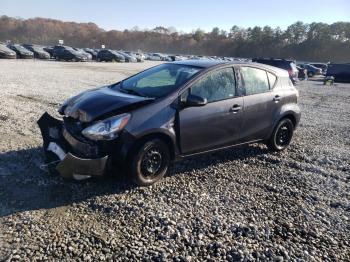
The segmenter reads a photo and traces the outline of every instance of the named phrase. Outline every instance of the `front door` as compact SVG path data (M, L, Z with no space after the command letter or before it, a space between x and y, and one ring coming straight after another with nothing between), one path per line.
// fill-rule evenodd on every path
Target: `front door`
M194 83L182 96L189 94L196 95L207 99L208 103L204 106L198 107L186 107L179 111L179 123L180 145L182 154L189 154L221 147L232 144L239 139L242 122L243 108L243 98L236 95L237 91L234 72L232 67L227 67L208 72Z

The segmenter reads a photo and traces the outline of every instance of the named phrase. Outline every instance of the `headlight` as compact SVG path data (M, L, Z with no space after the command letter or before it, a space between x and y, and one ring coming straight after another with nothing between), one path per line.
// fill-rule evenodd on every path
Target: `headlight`
M113 117L97 122L91 126L90 126L86 128L82 131L82 134L86 137L93 140L110 140L115 139L118 135L119 131L120 131L125 127L129 120L131 116L130 114L122 114L117 116Z

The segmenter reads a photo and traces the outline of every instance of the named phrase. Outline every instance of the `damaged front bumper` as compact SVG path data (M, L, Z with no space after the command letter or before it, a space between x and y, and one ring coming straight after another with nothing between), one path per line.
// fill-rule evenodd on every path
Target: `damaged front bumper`
M55 164L55 169L62 177L69 178L74 178L79 180L104 175L105 173L109 156L103 156L89 157L87 158L79 156L73 153L74 149L78 148L90 154L95 148L74 138L65 128L62 121L54 118L45 112L37 122L40 128L43 139L43 145L46 158L46 165Z

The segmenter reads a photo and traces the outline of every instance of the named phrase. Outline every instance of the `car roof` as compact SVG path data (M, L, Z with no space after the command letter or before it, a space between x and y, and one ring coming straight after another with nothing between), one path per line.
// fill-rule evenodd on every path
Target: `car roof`
M216 66L225 65L243 65L248 66L250 65L258 67L269 70L273 72L277 75L281 77L289 76L287 71L283 69L268 65L260 63L251 62L233 61L228 61L210 60L200 59L198 60L187 60L171 62L173 64L185 65L190 66L205 68L218 67Z
M194 60L190 60L176 61L172 63L176 64L192 66L196 67L207 68L215 66L222 64L227 64L227 62L225 61L220 61L201 59L192 59Z

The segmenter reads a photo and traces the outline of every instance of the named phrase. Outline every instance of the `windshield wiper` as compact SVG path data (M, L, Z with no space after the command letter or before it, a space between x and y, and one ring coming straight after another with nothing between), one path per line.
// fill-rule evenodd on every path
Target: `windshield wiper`
M136 90L132 89L124 88L120 88L120 90L125 91L125 93L132 95L140 96L145 97L149 97L147 96L146 95L141 93L142 92L137 92Z
M144 97L146 96L132 89L129 89L121 88L122 91L124 91L129 94L140 96Z
M124 88L123 86L123 82L125 81L121 81L120 83L120 87L118 88L120 91L125 93L134 95L148 98L153 98L155 97L150 97L144 94L133 89Z

